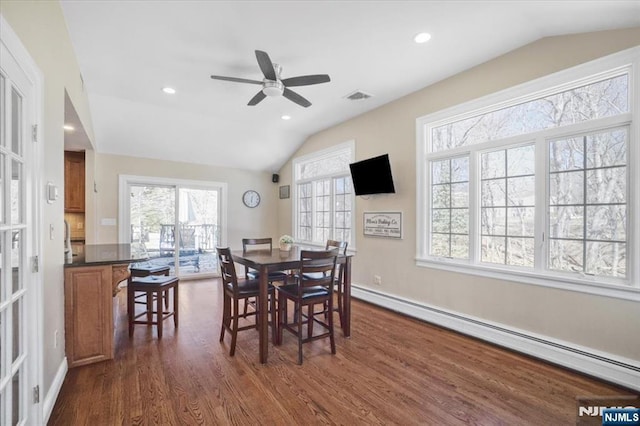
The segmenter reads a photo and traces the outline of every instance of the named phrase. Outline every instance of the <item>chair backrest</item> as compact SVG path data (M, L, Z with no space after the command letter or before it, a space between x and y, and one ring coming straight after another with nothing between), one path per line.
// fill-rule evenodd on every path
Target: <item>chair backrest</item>
M216 249L218 258L218 262L220 266L222 282L223 286L223 290L227 289L230 284L234 293L238 293L238 285L237 276L233 259L231 255L231 250L227 247L223 248L218 246Z
M337 248L339 253L345 255L347 250L348 242L345 241L327 240L326 245L326 250L331 250L329 249Z
M243 252L251 251L264 250L272 251L272 238L243 238L242 241L243 248ZM250 268L245 265L245 278L249 279L248 275Z
M326 245L326 250L332 249L337 247L339 254L346 255L347 251L348 242L345 241L327 240ZM343 272L343 265L341 262L338 266L337 274L338 272L337 281L342 282Z
M256 238L252 239L246 238L242 239L243 251L256 250L272 250L272 238Z
M335 276L335 272L338 253L338 248L321 251L301 250L300 254L300 278L299 293L301 294L306 287L320 286L325 287L331 294L333 291L333 284Z

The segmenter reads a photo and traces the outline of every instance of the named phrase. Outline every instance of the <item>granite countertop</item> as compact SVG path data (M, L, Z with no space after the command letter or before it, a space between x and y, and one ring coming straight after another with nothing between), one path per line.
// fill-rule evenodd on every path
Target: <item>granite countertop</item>
M146 252L133 249L131 244L98 244L96 245L85 245L83 254L73 256L71 260L65 262L64 267L72 267L104 265L130 263L147 260L149 255Z

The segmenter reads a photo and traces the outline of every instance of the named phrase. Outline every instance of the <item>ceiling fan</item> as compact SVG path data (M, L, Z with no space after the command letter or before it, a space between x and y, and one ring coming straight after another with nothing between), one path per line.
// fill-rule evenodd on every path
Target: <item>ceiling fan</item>
M310 75L281 79L280 75L282 70L281 66L272 62L266 52L258 50L255 51L258 64L264 76L263 81L232 77L212 75L212 79L236 82L262 85L263 87L248 103L249 106L253 106L259 103L267 96L282 96L305 108L311 106L311 102L295 92L289 89L289 87L304 86L330 82L330 78L327 74Z

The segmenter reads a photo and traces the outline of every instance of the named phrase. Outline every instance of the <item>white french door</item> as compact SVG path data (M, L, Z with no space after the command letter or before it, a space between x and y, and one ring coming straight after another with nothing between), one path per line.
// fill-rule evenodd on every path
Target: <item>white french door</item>
M0 50L0 201L0 300L0 425L38 424L41 420L41 412L36 406L38 401L34 394L38 389L41 361L37 355L40 350L38 320L41 314L38 302L40 277L33 263L38 250L36 185L38 151L34 145L37 132L36 121L38 99L33 76L26 73L25 68L33 72L32 63L25 67L24 59L26 52L4 19L0 19L2 27Z
M120 242L129 242L145 250L150 258L149 262L155 266L170 266L171 272L183 278L199 278L218 274L218 268L215 247L223 244L226 239L225 215L226 207L226 183L206 182L144 177L120 176L120 183Z

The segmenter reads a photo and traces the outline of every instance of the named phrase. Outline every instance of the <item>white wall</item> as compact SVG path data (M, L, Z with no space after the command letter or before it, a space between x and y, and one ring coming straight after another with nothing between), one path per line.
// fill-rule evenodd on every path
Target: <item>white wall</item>
M416 242L416 118L591 60L640 44L640 28L546 38L530 44L360 116L311 136L293 157L302 155L353 139L356 143L356 161L389 152L397 194L372 196L368 199L356 198L356 251L352 281L356 284L400 297L519 329L633 360L640 361L640 321L640 304L623 300L424 268L415 266ZM362 215L364 211L403 211L404 239L400 241L362 237ZM292 233L291 200L278 200L280 233ZM280 171L281 185L290 184L292 173L290 160ZM373 274L382 277L382 286L373 286Z
M62 11L58 2L48 1L4 1L0 1L0 11L16 33L44 75L44 108L42 138L45 159L42 174L42 182L52 182L60 188L64 189L64 167L63 162L64 140L63 128L64 120L64 95L67 91L90 139L94 139L87 99L82 87L79 69L68 34ZM62 196L57 202L52 204L42 203L44 225L42 230L48 234L49 224L53 225L56 232L53 240L43 237L42 267L44 280L43 287L44 310L43 315L43 353L44 357L42 394L47 395L55 375L65 356L63 339L54 348L54 333L59 330L60 336L64 335L63 253L63 216L64 204Z
M266 172L256 172L237 169L149 159L99 153L95 155L96 202L95 215L85 218L97 231L97 242L102 243L118 243L118 226L102 226L102 219L118 218L118 175L131 175L220 182L228 183L227 230L228 244L233 248L241 248L241 238L267 237L278 238L277 232L276 203L278 197L277 186L271 182L271 174ZM261 196L261 204L255 208L247 208L242 202L242 194L249 189L256 190Z

